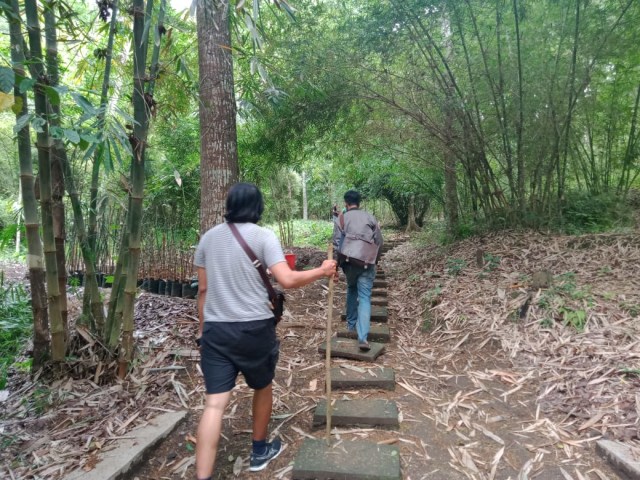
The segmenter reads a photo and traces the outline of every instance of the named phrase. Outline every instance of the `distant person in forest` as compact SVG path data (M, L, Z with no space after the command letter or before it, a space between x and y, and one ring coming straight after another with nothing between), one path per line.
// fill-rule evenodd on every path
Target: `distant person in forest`
M348 330L357 332L359 348L364 351L370 350L368 339L370 327L371 305L371 294L376 271L376 266L380 257L383 240L379 224L373 215L360 209L361 195L356 190L348 190L344 196L346 210L338 216L338 221L334 223L334 230L333 241L335 250L338 254L338 261L344 272L347 280L346 316Z
M198 427L196 450L196 473L199 480L211 479L221 432L224 411L230 400L238 373L242 372L248 386L254 390L252 411L253 441L249 471L261 471L282 452L282 444L278 437L267 443L267 432L272 410L272 383L279 354L279 341L276 335L276 324L265 285L257 269L231 230L232 223L263 266L268 268L282 288L297 288L322 278L336 276L336 261L326 259L319 268L302 271L292 271L287 264L279 241L273 232L257 225L264 208L262 194L254 184L238 183L231 188L226 199L225 223L215 226L204 234L196 250L194 262L197 268L199 285L198 307L199 317L199 334L196 341L200 347L202 368L206 389L205 408Z

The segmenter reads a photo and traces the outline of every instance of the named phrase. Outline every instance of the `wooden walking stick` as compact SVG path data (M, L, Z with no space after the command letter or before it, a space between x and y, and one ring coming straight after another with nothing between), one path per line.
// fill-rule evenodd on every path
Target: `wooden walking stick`
M331 415L332 411L331 392L331 344L332 328L333 306L334 282L334 278L332 275L329 279L328 307L326 337L326 357L325 362L326 378L325 382L326 386L326 441L330 446L331 440ZM328 249L328 259L333 260L333 243L330 243Z

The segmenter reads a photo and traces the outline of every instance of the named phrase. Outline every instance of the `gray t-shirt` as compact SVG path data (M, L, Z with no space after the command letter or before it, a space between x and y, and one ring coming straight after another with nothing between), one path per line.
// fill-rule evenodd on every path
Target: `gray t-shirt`
M241 322L267 319L273 317L269 304L268 292L257 270L232 233L228 225L224 223L216 226L206 232L200 241L195 253L194 264L198 267L205 267L207 276L207 289L204 310L204 322ZM270 267L285 260L279 240L272 231L252 223L236 223L239 232L265 268Z

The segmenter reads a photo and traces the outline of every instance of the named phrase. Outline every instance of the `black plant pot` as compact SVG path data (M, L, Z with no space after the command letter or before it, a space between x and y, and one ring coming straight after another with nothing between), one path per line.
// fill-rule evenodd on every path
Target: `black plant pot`
M144 281L143 279L137 279L137 287L141 287Z
M191 283L189 282L185 282L182 286L182 297L185 298L191 299L195 298L195 296L196 290L191 287Z
M149 291L150 285L149 279L148 278L144 278L141 285L141 289L145 291Z
M172 285L171 294L171 296L178 297L182 297L182 285L179 281L175 281Z
M160 295L164 295L166 294L166 290L167 282L164 280L158 280L158 292L156 292Z
M149 292L154 294L158 294L159 281L153 278L151 278L150 281L150 287Z
M172 292L173 284L174 283L173 280L167 280L166 283L165 293L167 296L171 296Z

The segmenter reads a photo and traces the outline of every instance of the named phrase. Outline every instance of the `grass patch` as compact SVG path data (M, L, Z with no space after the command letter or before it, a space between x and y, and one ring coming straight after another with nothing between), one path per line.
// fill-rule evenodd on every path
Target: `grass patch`
M24 349L25 344L30 337L32 330L32 316L29 295L21 285L4 284L4 277L0 273L0 390L6 386L7 372L9 367L14 364L16 356ZM21 368L30 368L30 365L22 365L28 363L22 361Z
M298 247L315 247L325 249L332 240L333 228L333 222L329 221L315 220L292 220L291 237L293 246ZM264 227L273 230L280 239L281 242L284 246L277 224L269 224Z

